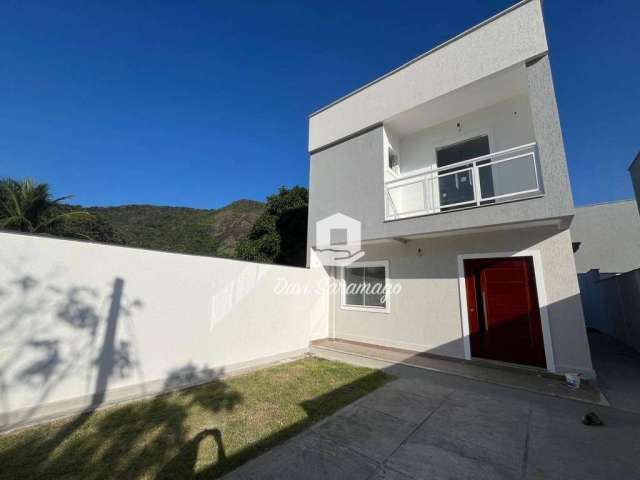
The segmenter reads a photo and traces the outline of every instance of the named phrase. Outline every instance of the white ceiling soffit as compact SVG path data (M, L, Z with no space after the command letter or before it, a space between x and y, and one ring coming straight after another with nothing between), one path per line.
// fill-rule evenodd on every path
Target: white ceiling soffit
M524 63L497 74L487 77L455 91L444 95L398 115L386 121L385 125L390 128L393 133L401 137L411 134L423 129L495 104L523 93L527 92L527 79Z

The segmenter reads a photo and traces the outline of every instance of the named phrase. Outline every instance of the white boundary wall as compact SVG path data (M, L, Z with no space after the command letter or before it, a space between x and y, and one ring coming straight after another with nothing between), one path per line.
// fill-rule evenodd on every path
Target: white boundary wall
M231 260L158 252L84 242L0 232L0 429L9 428L49 416L161 391L231 373L240 369L304 353L312 339L328 337L328 296L317 289L328 278L323 268L308 269L258 264ZM276 295L276 288L283 280L307 288L305 295Z

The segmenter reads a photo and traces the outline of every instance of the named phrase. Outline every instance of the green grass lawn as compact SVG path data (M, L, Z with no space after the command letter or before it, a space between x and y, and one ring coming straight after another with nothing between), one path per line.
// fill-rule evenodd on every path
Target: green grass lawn
M380 371L314 358L307 358L229 379L101 410L97 412L29 428L0 436L0 479L38 478L125 479L138 478L159 479L216 478L283 441L385 383L390 378Z

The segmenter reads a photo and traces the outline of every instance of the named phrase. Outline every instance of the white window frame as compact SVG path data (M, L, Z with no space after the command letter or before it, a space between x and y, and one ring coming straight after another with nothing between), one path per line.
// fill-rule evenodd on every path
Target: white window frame
M340 268L341 301L341 309L346 310L380 313L390 313L390 299L391 295L389 295L390 284L389 277L389 260L380 260L378 261L371 261L355 262L347 266ZM385 271L385 287L387 291L387 295L385 299L385 307L382 307L350 305L346 303L346 292L345 269L348 268L364 268L367 267L384 267Z
M388 145L386 154L385 159L386 167L387 171L391 173L395 179L400 175L400 158L398 154L392 146ZM395 156L398 162L394 168L390 168L389 163L391 156Z
M447 137L446 139L441 139L433 144L434 160L433 168L438 169L437 158L438 150L449 147L481 137L487 137L489 146L489 154L495 152L493 129L482 129L480 130L474 130L463 133L461 132L454 136ZM439 184L436 180L434 183L432 201L434 201L435 211L440 212L441 210ZM479 181L477 169L472 169L473 185L479 185ZM479 192L474 189L474 196L477 201L479 196Z
M400 161L400 156L398 151L394 147L389 139L389 134L387 130L388 127L384 126L383 129L383 166L385 173L389 175L392 179L398 178L401 174ZM389 154L390 150L394 152L398 159L398 166L397 171L392 170L389 166ZM386 203L386 192L383 193Z

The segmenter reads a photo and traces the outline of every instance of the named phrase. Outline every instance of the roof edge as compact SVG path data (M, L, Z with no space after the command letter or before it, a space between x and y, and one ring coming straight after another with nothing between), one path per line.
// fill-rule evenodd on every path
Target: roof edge
M636 203L636 200L633 198L629 198L627 199L622 199L606 201L599 202L581 205L574 207L576 210L586 208L609 205L625 203Z
M308 115L309 119L373 85L402 70L422 59L467 35L520 7L535 0L520 0L520 1L483 21L469 28L422 54L412 59L396 68L341 97ZM542 0L540 2L542 6Z

